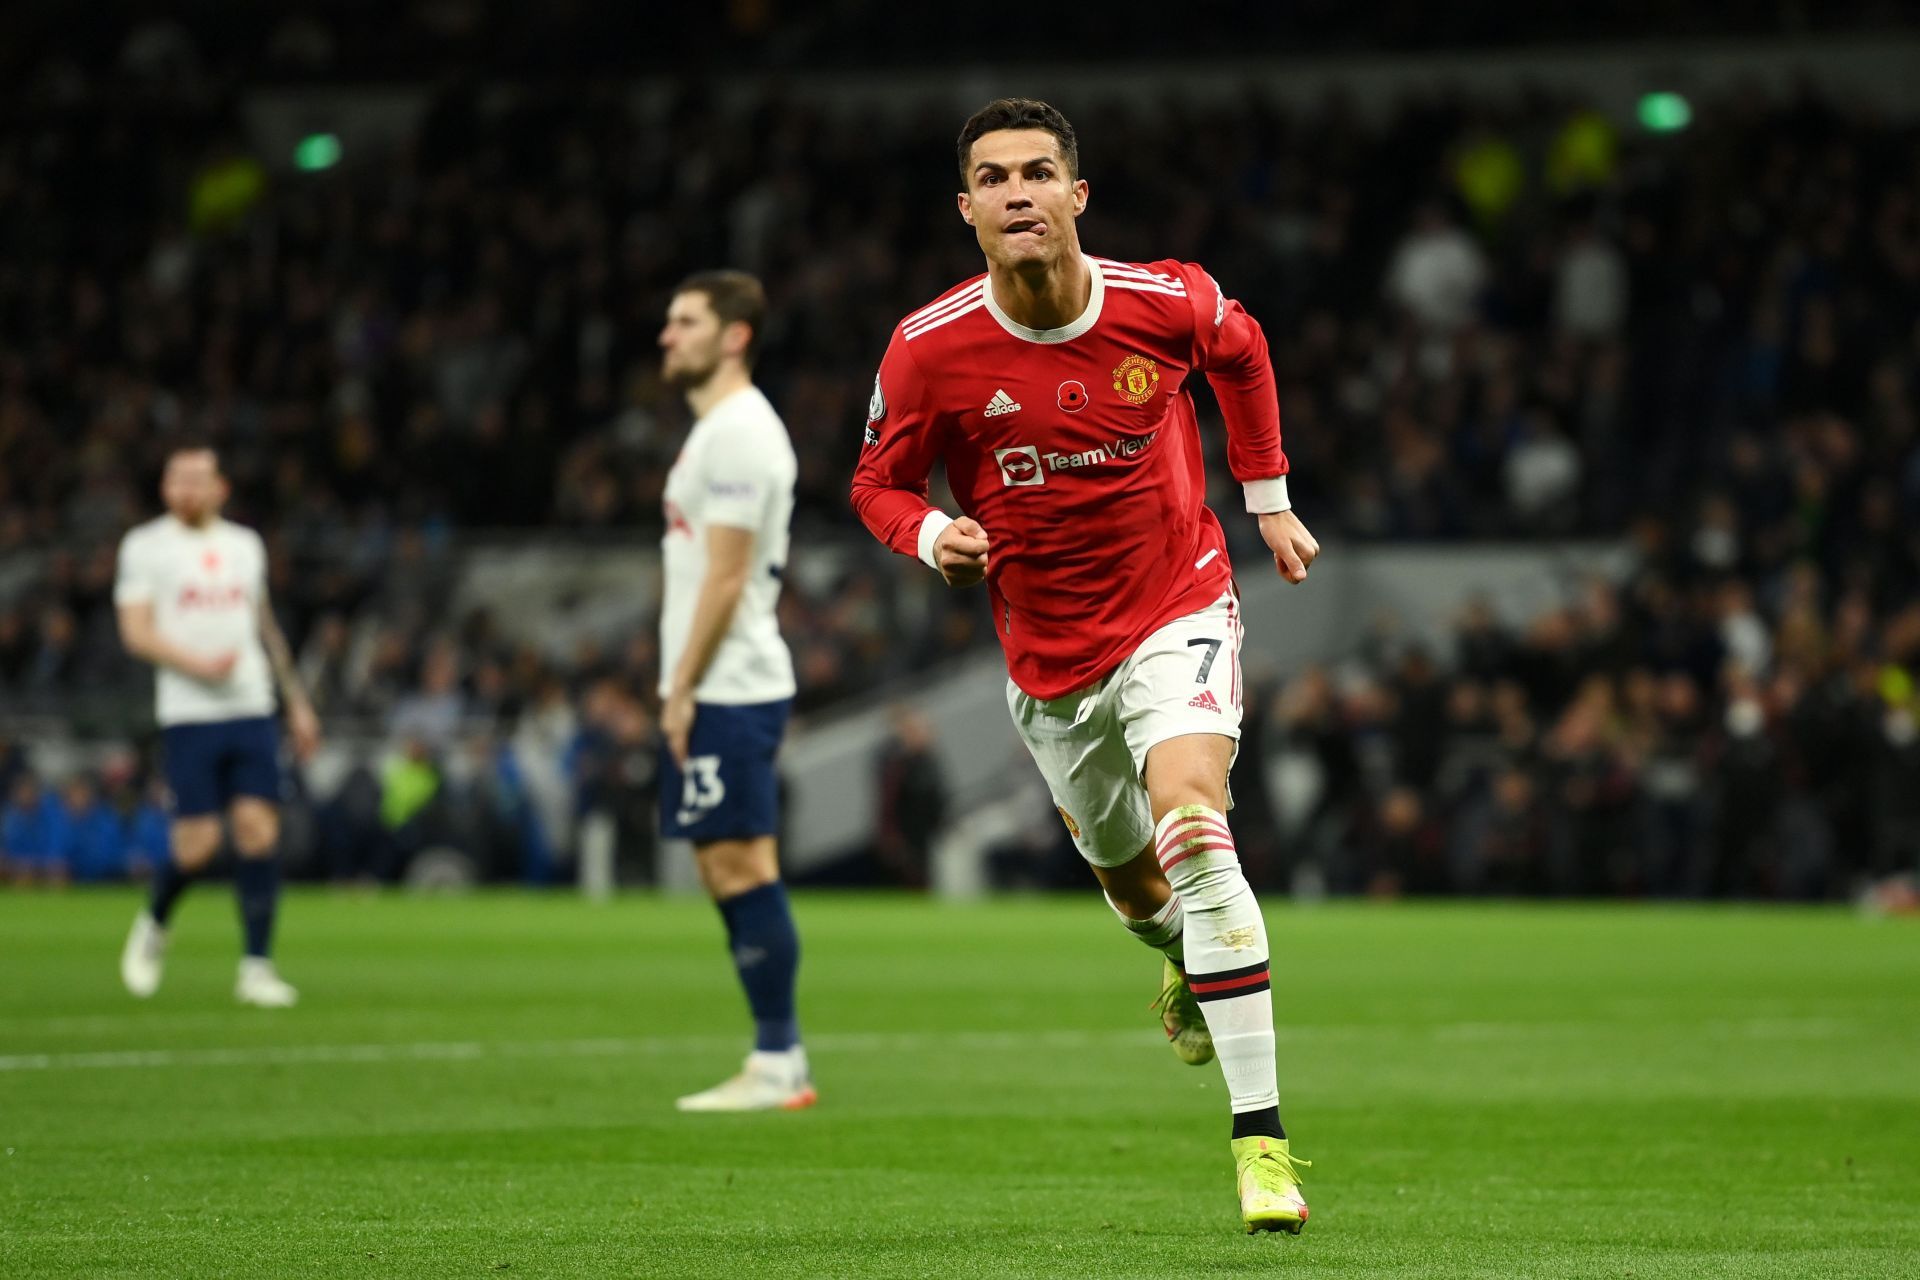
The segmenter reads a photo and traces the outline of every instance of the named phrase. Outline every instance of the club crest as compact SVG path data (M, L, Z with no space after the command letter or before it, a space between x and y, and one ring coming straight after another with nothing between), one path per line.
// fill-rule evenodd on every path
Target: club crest
M1136 354L1127 356L1113 371L1113 389L1130 404L1141 405L1151 399L1157 390L1160 379L1156 363L1150 359Z

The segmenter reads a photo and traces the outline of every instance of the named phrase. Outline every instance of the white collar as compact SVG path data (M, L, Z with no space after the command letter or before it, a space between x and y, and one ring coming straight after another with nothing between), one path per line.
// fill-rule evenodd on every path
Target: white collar
M1036 329L1020 324L1007 315L993 297L991 274L981 281L986 309L1007 332L1026 341L1044 344L1055 344L1073 340L1090 330L1099 318L1103 307L1104 279L1099 265L1092 259L1082 255L1091 275L1090 295L1086 308L1080 316L1063 326L1051 329Z

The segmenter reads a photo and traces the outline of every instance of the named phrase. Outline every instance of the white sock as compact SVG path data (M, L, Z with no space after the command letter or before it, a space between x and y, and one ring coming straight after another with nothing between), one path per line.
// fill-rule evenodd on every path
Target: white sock
M1187 981L1207 1021L1235 1114L1278 1106L1277 1081L1267 936L1258 903L1240 868L1233 839L1224 815L1206 806L1192 805L1170 811L1156 827L1155 853L1185 910L1186 924L1184 944Z
M1160 952L1178 965L1184 963L1183 931L1184 913L1180 897L1176 892L1161 909L1148 919L1137 920L1122 912L1109 896L1106 901L1128 931L1146 945Z

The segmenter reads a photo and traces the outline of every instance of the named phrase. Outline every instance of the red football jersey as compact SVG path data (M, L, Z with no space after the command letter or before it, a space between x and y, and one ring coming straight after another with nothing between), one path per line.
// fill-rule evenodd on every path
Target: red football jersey
M904 555L924 555L922 528L932 536L946 519L927 503L927 476L941 460L961 510L984 526L989 542L987 582L995 626L1015 684L1035 698L1052 699L1094 683L1120 664L1157 627L1210 604L1227 590L1232 576L1220 524L1206 507L1202 452L1188 378L1207 374L1227 423L1229 468L1247 487L1249 510L1283 510L1285 472L1274 378L1260 326L1198 266L1170 261L1141 265L1089 258L1093 284L1083 316L1060 329L1038 331L1013 322L995 303L985 274L959 286L898 324L878 373L852 503L872 533Z

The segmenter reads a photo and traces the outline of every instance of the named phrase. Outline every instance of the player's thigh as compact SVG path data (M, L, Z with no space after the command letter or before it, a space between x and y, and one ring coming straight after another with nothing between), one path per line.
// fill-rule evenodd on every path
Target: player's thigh
M1150 796L1154 821L1181 804L1201 803L1224 809L1232 803L1227 781L1240 738L1242 686L1239 661L1241 634L1238 602L1229 594L1210 606L1166 625L1150 635L1120 671L1117 693L1118 713L1129 751Z
M221 726L219 785L236 849L242 857L260 857L271 853L278 842L280 826L278 809L282 786L277 722L271 717L258 717L230 722Z
M749 838L710 841L695 845L696 863L703 884L712 898L720 902L779 879L776 840L771 834Z
M1115 716L1107 683L1052 701L1037 700L1008 682L1008 702L1015 726L1046 782L1054 802L1081 856L1097 868L1114 868L1130 863L1151 840L1152 826L1143 789Z
M699 704L697 708L684 767L662 746L660 762L660 811L662 836L692 840L696 847L723 841L748 841L777 835L779 823L779 786L776 757L791 705L789 700L761 704L739 705Z
M217 827L224 800L223 747L219 724L185 724L165 727L161 734L162 766L169 794L169 813L176 822L208 818Z

